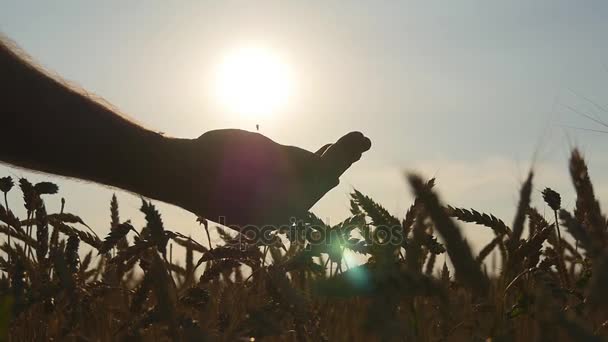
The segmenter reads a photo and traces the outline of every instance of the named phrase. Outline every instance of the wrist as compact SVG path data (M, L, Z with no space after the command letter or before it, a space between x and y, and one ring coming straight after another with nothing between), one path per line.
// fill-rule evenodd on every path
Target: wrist
M191 139L171 138L153 132L144 137L138 149L141 157L139 163L135 160L133 173L134 177L131 181L133 191L146 197L187 208L189 203L186 199L190 197L187 192L193 187L191 176L195 169L195 162L192 157L193 144Z

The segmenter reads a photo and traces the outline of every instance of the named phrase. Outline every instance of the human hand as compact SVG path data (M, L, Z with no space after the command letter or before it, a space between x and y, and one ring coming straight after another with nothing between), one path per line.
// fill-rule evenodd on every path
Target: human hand
M315 153L296 147L281 145L260 134L236 129L209 131L196 139L182 141L180 151L185 169L179 174L181 187L172 190L174 203L202 217L231 226L243 227L247 225L263 226L289 223L289 219L305 213L330 190L339 184L339 177L371 147L371 141L359 132L348 133L333 144L327 144Z

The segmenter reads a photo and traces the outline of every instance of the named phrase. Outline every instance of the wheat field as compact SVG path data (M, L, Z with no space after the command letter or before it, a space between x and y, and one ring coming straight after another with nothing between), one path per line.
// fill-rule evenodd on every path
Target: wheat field
M545 217L530 205L533 185L532 171L521 187L515 217L510 225L491 214L443 204L434 190L435 179L425 180L413 174L407 178L416 199L400 218L392 215L372 199L356 190L351 194L351 217L332 227L310 213L294 224L265 232L265 238L217 228L222 242L198 241L165 228L161 215L152 203L142 199L141 213L145 216L146 227L134 227L129 220L121 221L116 197L111 200L111 232L102 239L78 216L68 212L46 213L44 199L57 193L57 186L47 182L32 184L25 179L0 178L0 188L6 198L0 210L0 231L3 235L0 288L0 339L7 341L325 341L601 341L608 337L608 298L602 294L608 285L607 221L595 196L586 163L578 150L572 152L569 165L576 201L575 208L561 208L560 194L547 187L541 194L552 215ZM477 224L493 231L495 237L475 256L458 221ZM21 190L27 217L16 218L6 202L7 192ZM184 260L173 260L173 248L185 250ZM351 264L344 255L356 252L361 263ZM209 230L207 220L199 219L200 229Z

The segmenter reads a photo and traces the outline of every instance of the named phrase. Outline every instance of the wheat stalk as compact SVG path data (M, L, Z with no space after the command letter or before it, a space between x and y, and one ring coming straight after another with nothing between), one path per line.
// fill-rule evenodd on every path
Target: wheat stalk
M461 235L460 230L445 212L436 195L429 189L425 187L421 179L417 176L409 174L408 179L413 189L416 196L420 198L432 220L434 221L436 230L439 232L445 241L448 254L456 270L456 276L473 289L478 294L485 295L489 289L488 281L481 271L479 265L472 256L470 248Z

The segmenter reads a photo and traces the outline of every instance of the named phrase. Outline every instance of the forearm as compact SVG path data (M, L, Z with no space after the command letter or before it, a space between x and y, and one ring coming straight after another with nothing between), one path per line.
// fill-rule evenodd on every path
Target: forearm
M0 160L20 167L93 181L158 198L164 194L156 194L150 184L163 177L164 168L157 156L164 155L174 141L130 122L109 108L52 78L25 61L4 44L0 42L0 99L1 103Z

